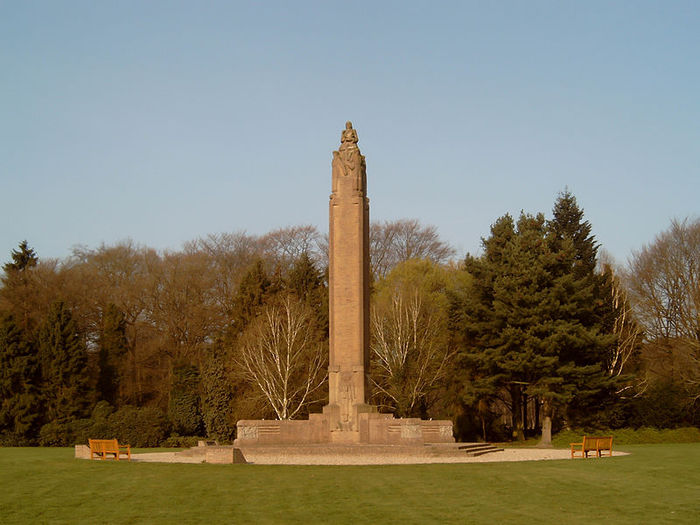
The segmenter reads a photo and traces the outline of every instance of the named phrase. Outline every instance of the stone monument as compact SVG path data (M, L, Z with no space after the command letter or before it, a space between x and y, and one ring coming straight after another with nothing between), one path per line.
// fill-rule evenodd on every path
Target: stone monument
M358 134L349 121L341 134L341 144L338 151L333 152L332 171L332 190L329 207L329 365L329 404L322 410L329 420L331 441L359 442L359 415L363 413L377 413L376 407L365 404L368 382L369 358L369 201L366 195L366 168L365 159L358 148Z
M332 170L332 189L329 208L329 365L328 373L329 401L321 414L310 414L309 420L242 420L237 423L236 446L257 445L342 443L347 444L411 445L454 442L451 421L425 421L415 418L396 419L390 414L379 414L376 406L366 404L369 366L369 201L367 197L366 162L359 149L357 132L348 121L341 135L341 143L338 151L333 151Z

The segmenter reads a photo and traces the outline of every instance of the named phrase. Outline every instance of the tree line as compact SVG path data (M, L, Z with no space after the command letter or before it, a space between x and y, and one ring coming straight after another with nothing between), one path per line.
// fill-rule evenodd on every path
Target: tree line
M697 425L700 421L699 286L700 221L677 222L648 245L633 254L627 267L619 269L606 260L575 197L566 191L557 198L549 220L542 214L499 217L493 224L480 253L455 261L455 250L440 238L436 228L409 219L372 224L370 234L371 284L371 402L400 417L451 418L459 440L521 438L540 433L546 444L558 428L587 425L600 427ZM328 315L327 237L310 225L279 229L261 236L238 233L213 235L187 243L180 252L160 252L128 242L92 249L78 248L65 260L41 259L25 240L10 255L0 285L0 444L68 445L99 433L153 446L183 436L208 436L231 441L239 418L303 418L327 402Z

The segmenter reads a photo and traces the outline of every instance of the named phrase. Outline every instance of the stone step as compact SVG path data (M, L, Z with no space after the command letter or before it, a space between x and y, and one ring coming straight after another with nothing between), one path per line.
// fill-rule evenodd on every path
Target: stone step
M477 457L486 454L490 453L503 451L503 449L496 447L492 444L488 443L474 443L470 444L466 444L459 446L459 449L465 452L468 457Z
M470 451L484 449L494 448L494 445L490 443L469 443L467 444L459 444L458 449L466 451Z
M466 455L469 457L477 457L486 454L503 451L505 449L499 448L493 447L493 448L475 451L471 452L467 452Z

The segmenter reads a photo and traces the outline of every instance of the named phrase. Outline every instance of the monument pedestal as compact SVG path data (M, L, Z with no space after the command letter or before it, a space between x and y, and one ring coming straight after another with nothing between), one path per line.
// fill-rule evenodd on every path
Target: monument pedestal
M452 422L448 420L423 420L416 418L395 418L390 414L383 414L376 412L376 406L375 411L359 413L359 430L345 430L341 429L331 430L329 420L324 414L310 414L309 420L240 420L237 424L238 436L234 443L235 446L297 444L365 444L388 445L419 445L439 443L454 443L452 432Z

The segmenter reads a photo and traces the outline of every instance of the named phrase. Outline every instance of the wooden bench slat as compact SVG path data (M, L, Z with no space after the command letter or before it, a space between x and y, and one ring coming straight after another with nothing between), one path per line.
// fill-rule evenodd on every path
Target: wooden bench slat
M580 457L587 458L589 452L595 452L597 457L612 456L612 450L613 436L584 436L582 443L570 443L571 451L571 458L578 457L579 454Z
M111 459L118 461L123 454L130 462L131 456L130 445L120 445L116 439L104 440L106 439L89 439L90 453L90 459L94 459L97 458L102 460Z

